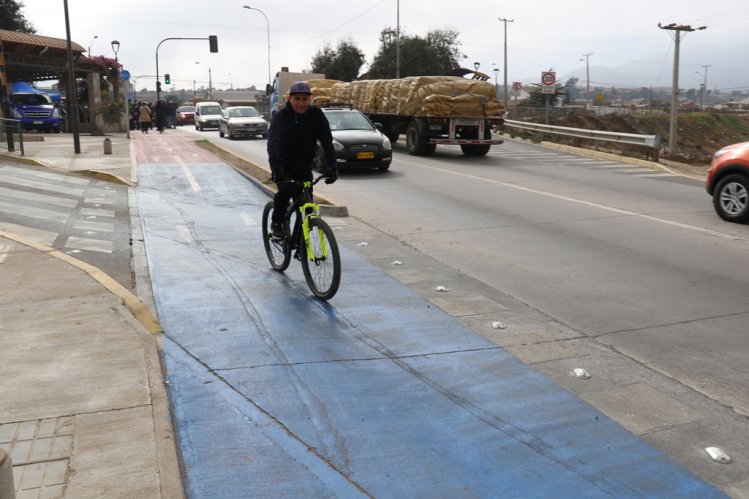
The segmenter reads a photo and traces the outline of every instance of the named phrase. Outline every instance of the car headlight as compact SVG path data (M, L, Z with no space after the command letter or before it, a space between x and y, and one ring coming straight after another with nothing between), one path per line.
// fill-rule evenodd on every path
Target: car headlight
M52 117L55 118L61 118L61 116L60 111L56 108L54 108L52 112Z
M732 150L728 148L723 148L725 149L721 149L714 153L713 158L711 159L715 160L722 156Z
M333 146L336 152L337 151L342 151L344 148L343 144L342 144L338 141L334 139L333 142Z
M22 115L17 109L13 108L11 114L12 114L12 118L17 119L22 119L23 117Z
M392 148L390 140L385 136L383 136L383 140L382 145L385 150L391 150Z

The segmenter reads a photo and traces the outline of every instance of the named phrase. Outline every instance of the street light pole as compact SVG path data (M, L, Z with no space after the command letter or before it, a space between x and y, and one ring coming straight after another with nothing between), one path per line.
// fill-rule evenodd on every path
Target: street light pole
M70 28L68 4L67 0L64 0L64 14L66 29L66 34L67 52L69 77L67 97L70 110L69 116L71 121L74 143L74 153L78 154L81 153L79 131L79 113L78 109L77 96L75 72L75 67L73 58Z
M499 18L499 21L504 23L504 73L503 96L503 104L506 111L508 104L508 86L507 55L507 23L510 22L510 23L515 21L512 19Z
M98 38L98 35L94 35L88 47L88 49L87 56L90 58L92 54L91 53L91 48L93 44L94 40Z
M204 65L208 67L209 75L209 87L208 91L209 95L209 99L212 100L212 84L211 67L208 65L199 61L196 61L195 64L200 64Z
M125 114L127 121L127 138L130 139L129 111L128 92L128 86L129 82L127 80L123 80L123 85L125 90L124 105L125 110ZM115 55L115 60L118 66L118 75L119 73L119 69L118 54L120 46L120 42L116 40L111 40L111 46L113 51ZM119 86L115 84L115 88L119 88Z
M250 10L254 10L260 12L263 16L265 18L267 30L267 53L268 75L268 85L272 85L271 74L271 64L270 59L271 61L270 50L270 29L269 22L268 18L264 12L260 9L244 5L243 8Z

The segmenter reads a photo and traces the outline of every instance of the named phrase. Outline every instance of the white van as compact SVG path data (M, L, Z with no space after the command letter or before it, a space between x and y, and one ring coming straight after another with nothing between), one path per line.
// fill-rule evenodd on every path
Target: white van
M206 128L219 128L219 118L221 117L222 109L220 103L213 101L203 101L197 103L195 106L195 111L194 120L196 129L200 131L204 130Z

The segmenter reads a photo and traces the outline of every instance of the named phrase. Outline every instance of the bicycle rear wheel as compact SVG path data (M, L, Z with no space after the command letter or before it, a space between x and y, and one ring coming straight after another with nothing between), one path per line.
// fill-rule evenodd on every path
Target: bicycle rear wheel
M310 259L307 253L303 252L301 262L306 282L315 296L323 300L327 300L333 297L337 291L340 283L341 267L339 249L332 230L326 222L318 218L310 218L310 237L309 244L314 260Z
M262 232L264 247L269 261L273 269L282 272L287 269L290 263L291 257L290 243L288 235L284 240L277 240L272 237L271 225L274 202L270 201L264 207L262 218Z

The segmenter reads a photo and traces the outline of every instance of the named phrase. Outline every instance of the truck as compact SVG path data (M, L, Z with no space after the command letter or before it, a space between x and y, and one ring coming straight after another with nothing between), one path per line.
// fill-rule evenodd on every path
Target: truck
M325 79L325 75L320 73L296 72L289 72L288 67L282 67L280 71L276 73L272 86L266 89L270 96L270 112L272 117L273 112L281 107L285 102L286 93L293 82L302 80L304 81Z
M492 135L492 128L503 124L504 108L496 97L495 88L486 78L474 75L472 79L456 76L424 76L395 79L362 80L350 82L342 82L334 80L309 80L314 103L331 106L344 106L359 110L380 127L382 131L392 142L396 142L401 134L405 134L407 152L413 155L428 156L434 153L437 145L459 145L465 156L485 156L493 145L500 144L504 141Z

